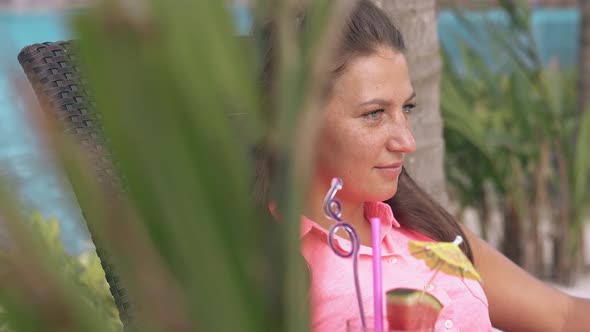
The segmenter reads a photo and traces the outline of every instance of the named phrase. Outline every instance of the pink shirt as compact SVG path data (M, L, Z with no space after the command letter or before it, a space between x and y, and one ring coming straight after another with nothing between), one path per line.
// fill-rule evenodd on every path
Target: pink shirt
M344 332L347 319L358 318L359 313L354 285L352 266L352 258L342 258L336 255L329 246L327 240L327 231L313 221L303 217L301 223L302 253L311 271L311 320L313 332ZM389 205L381 202L365 203L365 218L377 217L381 218L383 287L384 291L399 287L423 289L434 273L423 261L415 259L409 252L407 245L410 240L433 241L427 237L400 225L394 217ZM435 327L435 331L460 331L469 332L492 331L489 315L487 299L480 284L476 281L446 274L441 271L427 290L444 305ZM361 245L359 255L359 277L364 309L366 316L373 316L372 276L372 248ZM349 240L336 236L336 245L347 251L351 250Z

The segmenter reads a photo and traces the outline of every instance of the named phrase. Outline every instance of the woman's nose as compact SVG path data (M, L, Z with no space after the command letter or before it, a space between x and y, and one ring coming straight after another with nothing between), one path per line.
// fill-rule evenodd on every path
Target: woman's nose
M404 121L396 121L391 130L387 145L387 149L393 152L413 153L416 149L416 143L414 138L410 130L408 121L404 117Z

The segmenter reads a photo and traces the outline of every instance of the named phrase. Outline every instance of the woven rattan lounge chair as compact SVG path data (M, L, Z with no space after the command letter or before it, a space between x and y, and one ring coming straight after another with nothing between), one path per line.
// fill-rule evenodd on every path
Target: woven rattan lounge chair
M97 117L92 108L87 89L76 64L76 52L71 42L40 43L25 47L18 55L18 59L24 71L36 94L42 109L57 121L63 130L75 138L92 162L93 170L100 182L109 186L115 190L120 190L119 182L115 175L111 156L104 143ZM124 281L120 277L107 250L93 237L97 253L101 261L110 290L119 311L120 318L126 328L133 326L134 306L127 293Z

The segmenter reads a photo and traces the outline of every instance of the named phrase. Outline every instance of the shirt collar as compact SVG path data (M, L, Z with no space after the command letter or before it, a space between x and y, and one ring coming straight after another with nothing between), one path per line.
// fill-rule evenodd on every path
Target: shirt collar
M392 228L392 227L399 228L400 226L399 222L397 221L389 204L376 201L378 202L364 202L364 213L366 221L376 217L381 219L381 242L386 235ZM300 225L300 236L301 238L308 234L311 230L315 229L327 235L327 230L324 229L315 222L303 215Z

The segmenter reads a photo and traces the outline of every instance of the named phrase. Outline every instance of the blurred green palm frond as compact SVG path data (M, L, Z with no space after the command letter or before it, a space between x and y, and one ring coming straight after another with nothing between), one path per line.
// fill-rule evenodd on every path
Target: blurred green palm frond
M547 208L556 230L553 234L557 253L553 258L554 262L563 261L565 256L579 254L581 245L576 239L588 214L587 203L590 197L588 150L590 142L590 128L587 111L582 119L576 109L575 72L561 69L556 58L547 68L541 65L530 23L530 13L523 1L499 1L508 19L508 28L488 23L485 34L473 40L490 40L494 43L488 49L500 49L506 54L501 59L502 65L492 68L476 45L465 43L461 44L464 69L454 68L444 48L442 49L444 64L441 85L441 110L445 123L444 134L446 145L446 168L451 190L462 207L470 206L478 209L485 225L493 208L504 213L506 227L514 227L523 234L517 234L515 239L510 238L509 230L505 230L508 242L518 247L518 242L540 241L539 225L542 212ZM533 253L511 254L511 258L542 278L547 268L526 266L532 261L526 255L543 255L540 243ZM456 15L468 31L478 31L466 13L458 10ZM559 230L568 228L575 237L569 237ZM490 196L496 197L498 204L490 207ZM563 244L569 247L567 254L559 253Z
M67 280L77 283L78 289L82 291L81 296L91 307L95 314L110 325L113 331L122 331L122 325L119 319L119 315L108 288L98 256L93 252L87 252L77 256L72 256L66 253L61 237L60 225L56 218L45 219L40 213L34 213L29 224L29 231L33 238L45 252L49 256L57 261L57 265L61 268Z

